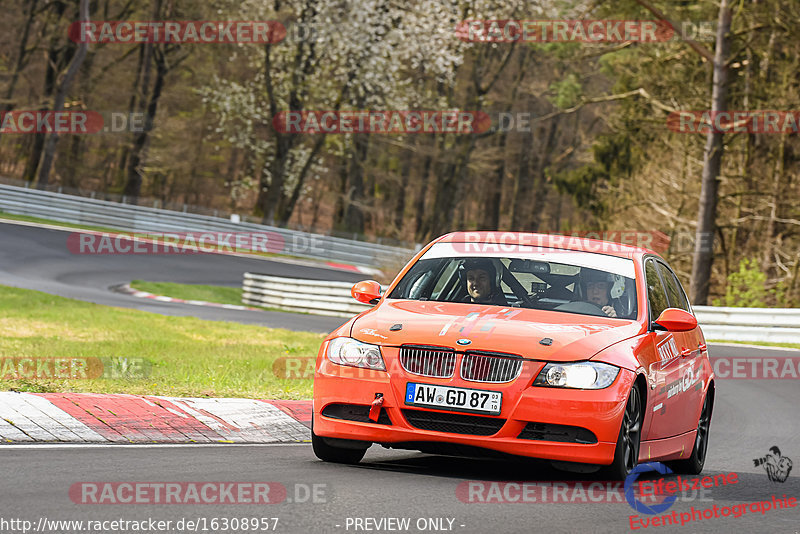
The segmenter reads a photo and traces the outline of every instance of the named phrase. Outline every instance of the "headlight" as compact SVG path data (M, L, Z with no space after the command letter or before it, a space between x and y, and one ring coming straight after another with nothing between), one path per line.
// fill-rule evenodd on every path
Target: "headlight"
M580 362L576 363L547 363L536 378L533 385L537 386L585 389L602 389L612 385L619 372L619 368L612 365L598 362Z
M327 350L327 358L332 362L341 365L385 371L386 369L379 347L375 345L367 344L351 338L343 337L339 337L330 341Z

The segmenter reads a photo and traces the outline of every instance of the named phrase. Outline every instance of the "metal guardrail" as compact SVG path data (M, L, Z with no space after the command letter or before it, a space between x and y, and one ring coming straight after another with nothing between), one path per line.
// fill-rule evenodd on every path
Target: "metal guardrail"
M243 302L252 305L313 314L351 317L371 307L356 301L350 295L352 284L347 282L327 282L245 273L243 285ZM693 309L707 339L722 341L743 341L789 343L800 343L800 309L772 309L695 306Z
M328 261L341 262L377 268L381 266L404 263L413 256L414 251L407 249L246 222L237 222L217 217L125 204L7 185L0 185L0 211L12 214L34 216L64 222L117 229L121 231L142 233L185 232L257 232L277 234L283 241L282 254Z
M693 309L707 339L726 341L741 341L787 343L800 343L800 309L741 308L723 307L695 306Z
M352 298L350 291L353 284L348 282L337 282L297 279L249 273L244 274L242 302L246 304L289 311L349 318L371 307L361 303ZM387 287L382 287L383 292Z

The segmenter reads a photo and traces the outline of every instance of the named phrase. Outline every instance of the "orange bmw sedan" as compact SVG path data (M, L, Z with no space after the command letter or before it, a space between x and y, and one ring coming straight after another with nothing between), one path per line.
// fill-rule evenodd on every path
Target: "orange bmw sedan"
M435 453L473 455L498 453L602 466L609 477L622 479L641 461L663 461L678 473L700 474L705 461L714 397L714 377L705 341L681 283L663 258L648 249L595 240L524 233L462 232L444 235L421 249L383 293L377 281L360 282L351 289L355 299L373 305L328 336L320 347L315 370L312 433L313 452L324 462L359 463L370 445Z

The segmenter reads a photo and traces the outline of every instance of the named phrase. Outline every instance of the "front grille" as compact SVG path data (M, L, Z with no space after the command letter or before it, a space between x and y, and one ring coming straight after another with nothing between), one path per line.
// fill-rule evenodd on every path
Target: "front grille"
M376 423L376 422L369 419L369 412L371 407L366 405L336 404L330 404L322 410L321 415L329 418L353 421L367 423ZM378 419L376 424L388 425L392 424L385 409L381 408Z
M460 414L443 413L420 410L403 409L402 413L410 425L418 429L469 435L489 436L497 433L505 423L506 419L493 418Z
M469 352L464 355L461 365L461 377L469 381L495 383L509 382L517 378L521 372L523 360L518 356L486 353Z
M404 346L400 348L400 362L404 370L410 373L426 377L443 378L449 378L453 376L455 367L455 352L451 350L425 347Z
M587 429L580 427L565 425L529 422L518 436L518 439L524 439L542 441L550 441L568 443L593 444L598 441L594 433Z

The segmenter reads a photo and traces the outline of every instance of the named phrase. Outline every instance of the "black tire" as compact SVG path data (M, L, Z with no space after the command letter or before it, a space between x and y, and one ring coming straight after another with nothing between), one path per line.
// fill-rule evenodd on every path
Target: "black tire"
M355 447L351 448L332 446L326 439L315 434L313 428L313 417L312 420L312 427L311 431L312 441L312 447L315 454L321 461L346 464L356 464L360 462L364 456L368 447L360 448L355 444L361 442L354 442ZM347 440L335 440L344 444Z
M679 460L666 463L674 473L681 474L687 474L696 475L702 472L707 453L710 426L713 409L713 399L712 390L709 390L705 397L698 423L696 439L694 445L691 456L684 460Z
M603 468L603 472L610 480L624 480L636 466L638 462L643 416L643 406L642 397L638 388L635 384L630 391L616 445L613 463Z

